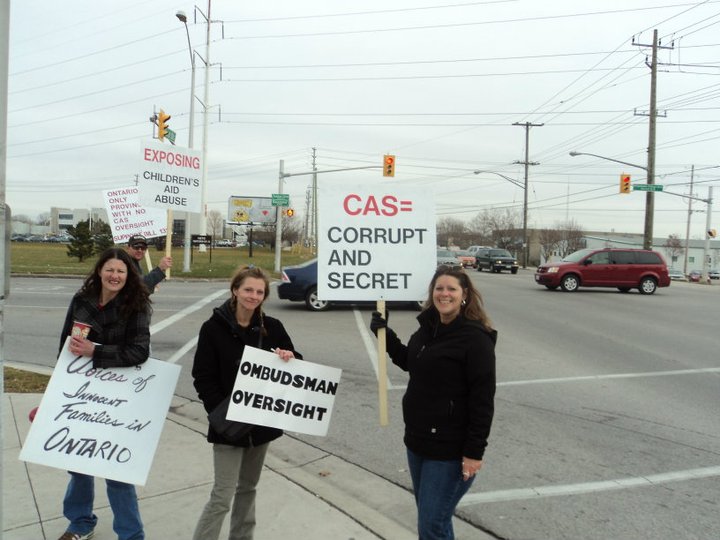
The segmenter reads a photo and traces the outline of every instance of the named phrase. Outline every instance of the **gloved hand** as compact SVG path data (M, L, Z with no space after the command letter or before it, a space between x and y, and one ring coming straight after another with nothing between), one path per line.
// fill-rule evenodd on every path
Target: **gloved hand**
M379 328L387 328L387 319L389 318L389 314L386 311L385 318L381 313L377 311L373 311L370 324L370 329L376 337Z

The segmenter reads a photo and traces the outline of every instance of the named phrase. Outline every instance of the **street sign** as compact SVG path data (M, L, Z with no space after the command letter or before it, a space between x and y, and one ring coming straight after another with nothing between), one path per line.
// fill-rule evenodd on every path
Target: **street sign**
M212 236L208 235L192 234L191 237L191 245L194 246L206 245L208 246L212 244Z
M651 184L633 184L632 187L633 191L663 191L663 185Z
M165 138L166 138L173 144L175 144L176 136L176 132L169 128L167 128Z
M289 206L289 194L271 194L271 202L272 206Z

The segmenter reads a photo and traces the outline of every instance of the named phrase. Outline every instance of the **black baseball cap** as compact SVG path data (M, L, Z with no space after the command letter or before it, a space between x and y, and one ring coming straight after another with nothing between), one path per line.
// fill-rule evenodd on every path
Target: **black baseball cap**
M146 237L142 235L134 235L129 238L127 243L131 247L142 246L140 245L147 247L148 243Z

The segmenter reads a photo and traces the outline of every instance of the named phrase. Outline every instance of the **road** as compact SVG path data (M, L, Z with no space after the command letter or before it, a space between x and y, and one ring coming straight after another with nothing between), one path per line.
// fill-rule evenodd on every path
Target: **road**
M462 518L503 539L708 539L717 537L720 462L720 365L716 335L720 286L677 283L650 296L605 289L588 289L569 294L536 286L529 271L520 270L517 275L470 272L485 298L486 307L499 332L496 416L483 470L458 511ZM265 311L281 319L306 359L339 367L344 370L328 437L293 436L376 473L394 483L410 488L403 447L400 402L406 380L404 373L389 366L390 426L379 427L374 339L367 329L371 308L340 307L324 313L308 313L301 304L282 302L271 296ZM7 361L52 366L58 347L58 335L70 298L80 285L80 279L12 278L5 318L5 356ZM183 365L176 394L195 399L190 372L197 330L213 308L229 295L226 282L164 282L154 297L152 356ZM405 341L416 327L413 310L392 310L389 324Z

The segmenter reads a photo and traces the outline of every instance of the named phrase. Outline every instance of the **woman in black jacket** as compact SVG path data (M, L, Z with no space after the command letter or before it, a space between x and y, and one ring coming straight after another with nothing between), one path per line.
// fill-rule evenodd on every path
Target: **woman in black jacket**
M94 368L130 367L144 363L148 359L150 338L149 326L151 313L148 291L128 254L123 249L111 248L101 254L93 270L85 280L81 288L71 301L61 333L60 349L67 343L72 355L90 357ZM94 477L70 471L71 478L63 501L63 513L70 523L60 540L83 540L92 538L98 517L93 513L94 491ZM113 528L120 540L143 540L145 536L134 485L106 479L107 495L113 514ZM90 327L87 335L71 332L76 321Z
M206 411L210 412L232 393L243 351L246 345L266 350L274 350L283 361L302 357L295 349L291 339L280 321L263 313L262 304L269 294L269 278L260 268L246 267L236 272L230 283L231 297L221 306L214 309L211 317L201 326L192 372L195 387ZM214 483L210 497L197 524L193 540L216 540L233 499L229 539L252 539L255 526L255 493L269 443L283 435L282 430L264 426L256 426L238 442L229 441L209 427L207 440L213 444L214 464Z
M426 306L417 318L421 326L411 337L406 347L387 325L387 321L378 311L372 314L371 329L376 335L379 328L387 329L387 351L395 365L409 372L409 382L403 399L404 437L418 513L418 531L420 540L450 540L454 538L452 517L457 504L473 483L477 471L481 468L494 413L495 373L495 358L494 349L497 335L484 310L480 294L462 269L442 266L438 268L430 284Z

